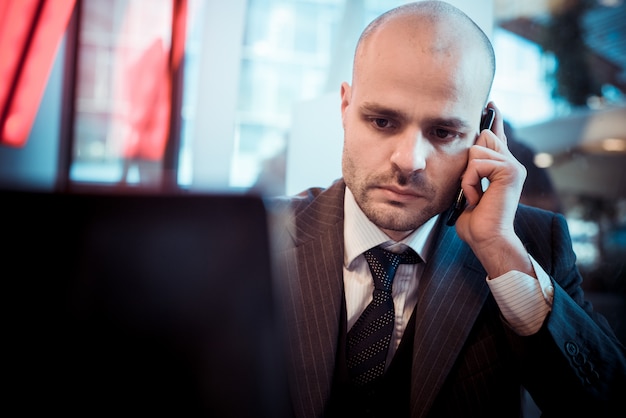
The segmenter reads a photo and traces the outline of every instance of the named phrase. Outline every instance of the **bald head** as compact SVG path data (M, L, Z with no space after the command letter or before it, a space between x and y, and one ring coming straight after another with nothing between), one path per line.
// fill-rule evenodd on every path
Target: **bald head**
M365 54L377 52L369 49L371 41L383 32L391 32L396 34L397 39L407 43L408 47L435 54L439 54L450 57L459 56L463 54L479 54L480 60L484 63L480 78L484 85L486 99L489 93L495 73L495 57L492 45L488 37L476 23L459 9L447 3L440 1L422 1L403 5L384 13L369 24L359 38L354 59L354 68L353 79L356 79Z
M341 90L344 143L342 162L343 177L356 202L370 220L396 241L401 239L437 214L447 210L458 191L459 181L467 167L469 150L478 137L481 117L489 95L494 73L493 50L487 37L464 13L446 3L427 1L401 6L384 14L369 25L360 38L355 55L352 85L343 82Z

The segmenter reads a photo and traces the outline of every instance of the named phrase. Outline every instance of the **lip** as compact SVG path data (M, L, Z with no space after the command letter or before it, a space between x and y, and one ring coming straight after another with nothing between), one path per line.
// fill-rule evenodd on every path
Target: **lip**
M383 192L383 194L391 200L398 201L408 201L417 199L422 197L421 195L412 190L408 188L404 188L393 186L382 186L378 188Z

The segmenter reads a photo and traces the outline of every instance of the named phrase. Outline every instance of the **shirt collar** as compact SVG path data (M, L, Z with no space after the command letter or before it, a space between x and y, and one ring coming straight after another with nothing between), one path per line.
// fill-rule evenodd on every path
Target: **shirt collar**
M404 249L407 246L412 248L422 259L426 263L430 245L428 245L432 239L434 228L440 215L436 215L419 227L401 241L397 242L391 239L373 223L366 216L356 202L351 191L346 187L344 202L344 211L345 215L344 226L344 244L345 248L344 257L344 265L349 268L355 258L370 248L380 245L391 251Z

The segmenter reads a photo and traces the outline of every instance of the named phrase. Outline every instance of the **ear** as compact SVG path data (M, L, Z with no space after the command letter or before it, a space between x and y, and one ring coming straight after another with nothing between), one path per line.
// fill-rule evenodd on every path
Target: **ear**
M341 107L342 121L345 125L345 118L346 110L350 103L351 99L351 87L347 82L343 82L341 85Z

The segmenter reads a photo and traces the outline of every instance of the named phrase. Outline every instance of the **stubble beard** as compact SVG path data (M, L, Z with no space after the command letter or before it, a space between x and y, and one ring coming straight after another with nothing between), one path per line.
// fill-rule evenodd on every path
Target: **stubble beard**
M385 174L377 174L366 177L359 181L353 166L350 161L344 161L344 177L346 184L354 196L356 202L367 217L376 225L382 229L401 232L415 230L437 214L442 212L448 208L453 197L452 195L439 198L436 188L429 184L421 173L413 173L408 176L396 170ZM412 207L403 202L388 200L384 201L376 200L372 197L372 193L380 186L387 186L394 185L405 187L409 187L413 190L418 191L423 198L419 201L426 203L421 207Z

